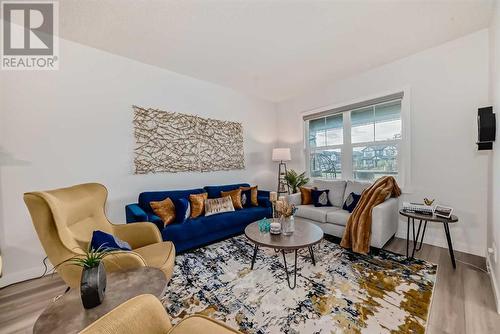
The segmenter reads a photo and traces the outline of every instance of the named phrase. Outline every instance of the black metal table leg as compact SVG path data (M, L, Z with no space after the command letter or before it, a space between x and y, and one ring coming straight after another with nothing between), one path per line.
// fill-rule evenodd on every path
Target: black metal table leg
M294 271L294 280L293 287L290 283L289 275L287 265L285 253L285 252L284 248L282 251L286 276L287 282L290 289L294 289L296 286L297 265L297 249L294 250L295 254L293 255L295 256L294 263L295 264Z
M449 223L445 222L443 223L444 227L446 236L450 255L452 264L454 269L456 269L456 264L453 249L451 237L448 224Z
M421 249L417 249L419 236L420 234L422 224L422 220L419 221L419 224L416 236L415 237L415 232L414 219L413 222L413 249L411 258L413 259L414 257L415 251L417 251Z
M257 254L258 248L257 244L255 244L254 249L251 265L251 270L253 270L255 261L256 260L256 256Z
M316 263L314 255L313 247L311 246L308 247L311 259L314 266L316 265Z
M426 229L427 223L429 222L425 221L424 222L424 226L420 242L420 244L417 249L416 252L417 250L417 252L421 250L423 242ZM418 243L418 232L417 234L417 245ZM420 227L419 225L419 229L420 231Z
M408 259L409 251L409 236L410 238L409 234L410 222L410 217L408 217L407 222L407 229L406 246L406 256Z

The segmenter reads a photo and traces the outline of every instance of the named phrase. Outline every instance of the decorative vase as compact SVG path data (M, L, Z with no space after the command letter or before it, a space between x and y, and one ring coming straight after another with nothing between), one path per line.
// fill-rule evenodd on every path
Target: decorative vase
M81 293L81 297L84 308L89 309L97 306L101 304L103 300L105 295L106 283L106 276L105 267L101 261L98 266L90 268L84 268L82 272L80 289Z
M282 223L281 221L282 233L284 235L291 235L294 231L295 230L294 225L294 216L290 216L290 217L283 218Z

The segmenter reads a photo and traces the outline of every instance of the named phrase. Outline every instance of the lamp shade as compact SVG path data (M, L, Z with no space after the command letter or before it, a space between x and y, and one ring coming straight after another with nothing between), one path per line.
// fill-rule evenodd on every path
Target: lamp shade
M272 152L272 160L275 161L290 161L291 159L291 157L290 148L274 148Z

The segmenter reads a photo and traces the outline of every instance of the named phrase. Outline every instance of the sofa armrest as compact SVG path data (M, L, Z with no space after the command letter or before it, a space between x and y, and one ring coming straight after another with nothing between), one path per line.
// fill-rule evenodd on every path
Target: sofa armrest
M272 205L270 201L268 195L267 197L263 196L258 196L258 202L259 206L267 208L270 208Z
M371 239L372 237L371 245L380 248L382 248L393 235L396 234L398 227L398 222L399 202L398 198L390 198L372 209L372 224L371 233L372 231Z
M126 213L126 221L127 223L138 222L144 222L148 221L148 217L145 211L137 204L128 204L130 205L126 205L125 209Z
M302 201L301 197L301 193L293 193L295 194L290 194L285 196L286 201L290 204L292 204L296 206L301 205L301 201Z
M270 191L264 190L258 190L258 196L261 197L265 197L269 198L270 195Z
M116 271L120 271L142 267L148 266L146 262L142 256L132 251L114 251L104 258L103 261L106 271L111 272Z
M162 238L157 226L153 223L147 222L136 222L138 223L115 225L113 225L114 233L117 237L129 243L133 250L150 244L162 242Z

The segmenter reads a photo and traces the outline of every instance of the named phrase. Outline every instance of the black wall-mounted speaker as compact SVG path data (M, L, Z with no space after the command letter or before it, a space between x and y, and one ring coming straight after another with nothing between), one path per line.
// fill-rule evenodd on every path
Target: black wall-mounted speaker
M493 107L478 108L478 139L477 143L478 147L478 150L491 150L493 147L493 142L495 141L496 129L496 118L493 112Z

